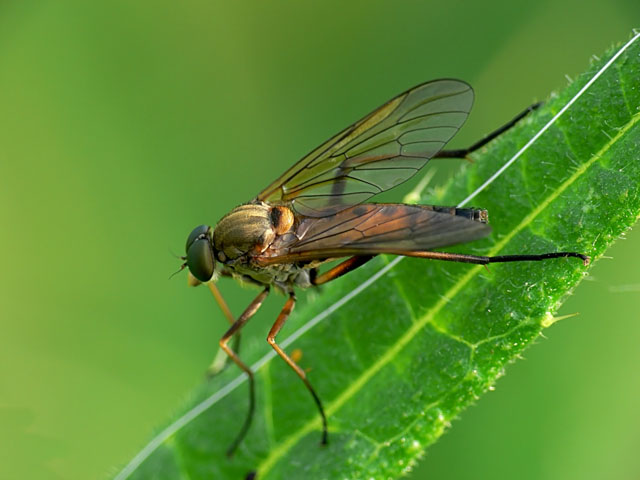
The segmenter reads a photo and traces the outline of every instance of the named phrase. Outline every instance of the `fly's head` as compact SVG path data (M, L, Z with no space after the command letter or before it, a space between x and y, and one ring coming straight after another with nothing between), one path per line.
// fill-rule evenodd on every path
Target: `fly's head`
M213 241L213 231L212 227L204 225L200 225L193 230L188 237L186 244L186 265L189 269L190 273L199 281L204 283L209 281L213 277L215 268L215 259Z

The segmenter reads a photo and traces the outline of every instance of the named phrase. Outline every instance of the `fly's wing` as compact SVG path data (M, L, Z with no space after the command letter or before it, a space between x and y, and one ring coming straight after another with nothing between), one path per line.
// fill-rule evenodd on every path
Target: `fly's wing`
M466 119L473 103L473 91L467 83L451 79L441 79L422 84L394 98L361 120L338 134L303 158L257 196L257 200L273 203L289 203L299 214L315 217L330 215L365 201L372 196L392 188L409 179L453 137Z
M284 263L358 255L388 253L400 255L463 243L480 238L489 234L491 230L484 216L480 219L476 219L475 213L487 214L485 211L452 208L446 213L439 207L398 204L362 204L342 211L335 215L328 217L303 219L294 233L289 233L278 238L269 249L255 260L262 264Z

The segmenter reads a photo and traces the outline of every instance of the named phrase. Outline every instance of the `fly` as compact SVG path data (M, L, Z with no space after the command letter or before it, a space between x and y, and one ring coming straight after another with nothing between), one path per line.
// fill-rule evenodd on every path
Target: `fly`
M413 176L432 158L466 157L512 126L537 106L526 110L507 124L467 149L457 150L442 150L466 120L473 102L473 90L467 83L452 79L441 79L419 85L394 98L318 147L290 168L249 202L235 208L221 219L214 228L204 225L196 227L187 238L183 268L188 266L190 284L207 283L231 325L219 342L221 349L247 374L249 381L249 410L243 426L226 453L231 456L249 430L255 408L254 374L229 344L258 310L273 288L289 297L268 334L267 341L281 358L295 371L312 396L322 420L321 444L328 443L327 420L321 400L302 369L277 343L276 338L296 304L295 290L325 284L361 266L380 253L484 265L495 263L575 257L588 264L589 256L574 252L559 252L491 257L433 251L439 248L476 240L489 234L488 213L483 209L365 202L372 196L395 187ZM234 318L214 283L221 275L258 286L262 290L238 318ZM324 262L346 258L339 264L321 273L319 268Z

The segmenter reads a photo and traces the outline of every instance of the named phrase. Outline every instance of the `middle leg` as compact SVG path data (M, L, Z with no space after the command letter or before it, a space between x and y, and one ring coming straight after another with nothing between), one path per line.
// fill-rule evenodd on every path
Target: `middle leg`
M268 342L276 352L295 372L303 382L311 394L317 406L322 419L322 437L321 444L326 445L328 441L328 429L326 416L320 399L306 376L306 373L294 362L292 358L288 356L276 342L275 338L283 326L295 306L296 299L295 294L291 292L288 299L270 331L267 338Z

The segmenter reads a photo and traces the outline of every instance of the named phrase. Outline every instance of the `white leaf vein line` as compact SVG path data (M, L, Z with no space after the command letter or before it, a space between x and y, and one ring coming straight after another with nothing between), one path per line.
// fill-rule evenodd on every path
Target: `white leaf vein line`
M161 445L183 427L226 396L246 380L246 376L241 374L216 392L192 408L155 436L118 474L113 480L125 480ZM569 101L555 116L551 119L514 155L497 171L470 195L457 205L458 208L464 206L486 188L508 168L548 130L565 112L620 56L629 47L640 37L638 32L624 45L615 54ZM359 294L397 265L405 257L397 257L367 280L306 323L279 344L282 348L286 348L312 328ZM272 349L250 367L256 372L277 355Z

